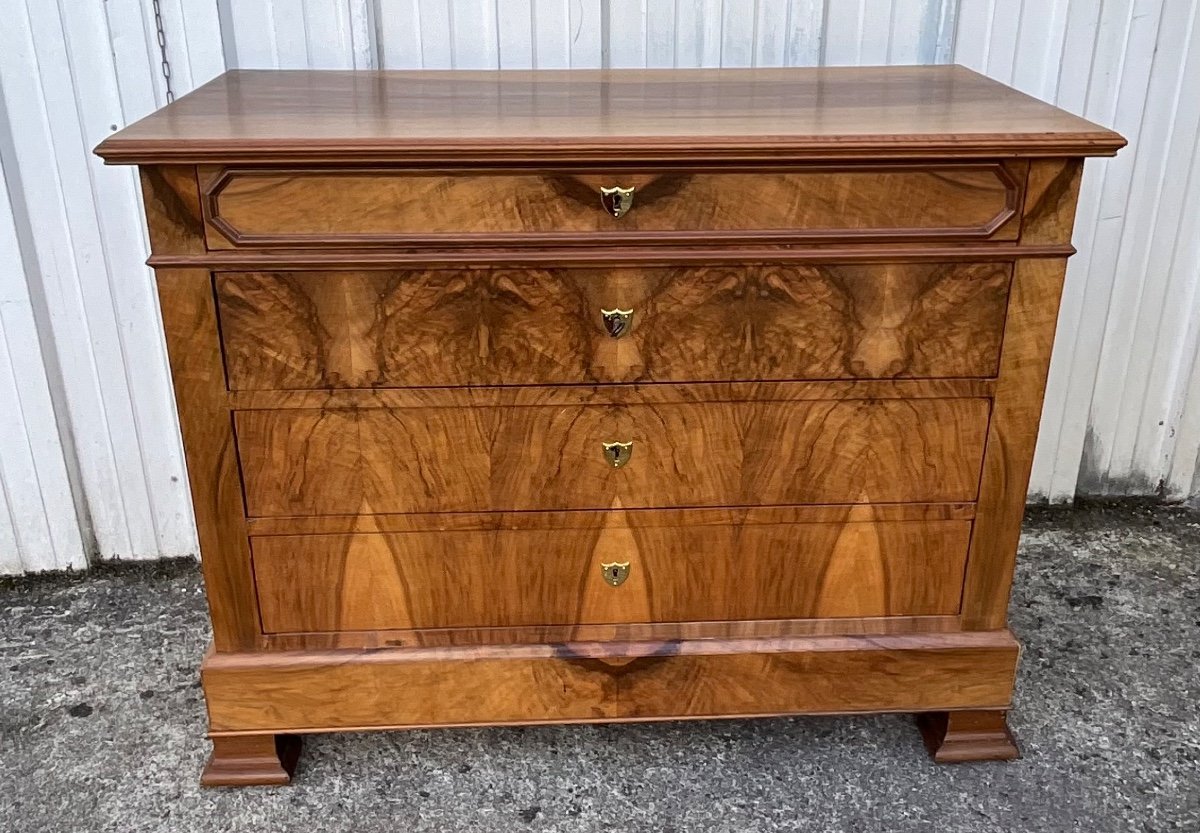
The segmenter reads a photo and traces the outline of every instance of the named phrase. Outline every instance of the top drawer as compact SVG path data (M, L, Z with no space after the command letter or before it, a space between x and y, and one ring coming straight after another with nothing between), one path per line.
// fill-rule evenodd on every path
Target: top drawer
M462 246L498 241L567 243L696 242L712 238L752 240L929 238L1016 240L1024 162L1007 163L818 167L760 170L556 171L489 171L456 172L391 169L230 169L207 171L204 181L208 246L215 249L251 246L389 245L404 242Z

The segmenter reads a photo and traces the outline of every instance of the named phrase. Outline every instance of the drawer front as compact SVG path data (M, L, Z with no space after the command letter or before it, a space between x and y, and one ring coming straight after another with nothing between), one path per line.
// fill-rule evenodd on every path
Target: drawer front
M911 237L1013 240L1017 237L1023 163L835 168L813 167L790 171L700 172L427 172L407 170L314 170L230 169L210 178L205 189L210 248L264 245L379 245L425 238L444 244L468 245L507 236L562 238L587 235L591 242L630 240L652 235L657 240L692 240L705 233L761 238L892 238ZM604 198L602 188L633 188L631 196Z
M224 273L215 276L229 384L234 390L596 383L885 378L991 377L996 374L1011 275L1011 263L856 264L584 269L473 269Z
M987 399L959 399L803 401L799 402L705 402L659 405L619 405L244 411L235 416L248 513L254 517L391 513L809 504L972 501L977 492L989 407ZM621 447L605 443L630 443L627 460Z
M262 537L253 539L254 568L264 629L269 633L388 629L954 614L958 610L971 521L930 521L819 523L748 523L726 526L691 526L686 512L582 513L557 528ZM621 584L609 583L614 573L621 576Z

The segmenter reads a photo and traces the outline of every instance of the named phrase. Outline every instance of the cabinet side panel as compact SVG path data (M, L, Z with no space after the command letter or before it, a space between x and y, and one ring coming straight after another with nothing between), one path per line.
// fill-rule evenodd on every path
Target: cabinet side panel
M211 277L207 269L157 269L156 278L202 558L216 651L253 649L259 640L259 621L244 514L241 481L236 458ZM205 250L195 168L183 166L143 167L141 177L152 250L155 255L201 253Z
M152 252L156 255L201 254L205 253L204 230L195 168L191 166L153 166L139 168L140 177Z
M1066 259L1033 259L1017 261L1013 279L993 411L989 427L976 519L968 561L961 619L965 629L986 630L1004 627L1022 521L1066 265ZM1022 244L1069 243L1083 162L1079 159L1034 161L1030 168L1022 236Z

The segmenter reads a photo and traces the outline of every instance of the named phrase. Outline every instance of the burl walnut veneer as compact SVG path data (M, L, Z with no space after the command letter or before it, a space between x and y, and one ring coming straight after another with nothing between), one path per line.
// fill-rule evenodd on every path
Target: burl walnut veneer
M102 143L106 162L139 165L214 628L201 670L215 751L202 779L207 785L283 784L291 778L302 733L388 728L887 711L914 712L937 761L1008 759L1018 754L1006 726L1019 647L1006 627L1006 606L1084 156L1115 154L1122 137L961 68L516 72L230 72Z

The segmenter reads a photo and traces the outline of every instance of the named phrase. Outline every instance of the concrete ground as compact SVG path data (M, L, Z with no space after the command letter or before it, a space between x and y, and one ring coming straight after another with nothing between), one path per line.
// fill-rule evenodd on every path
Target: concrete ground
M196 783L205 755L203 702L195 670L208 636L199 572L191 562L154 567L103 568L88 576L26 579L0 585L0 830L9 833L68 831L466 831L916 831L1199 831L1200 823L1200 516L1181 509L1098 505L1075 510L1035 510L1027 521L1011 623L1026 644L1012 725L1026 756L1018 762L937 767L928 761L908 716L809 718L675 724L427 731L317 737L310 740L291 788L201 791Z

